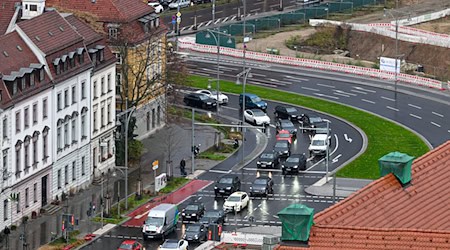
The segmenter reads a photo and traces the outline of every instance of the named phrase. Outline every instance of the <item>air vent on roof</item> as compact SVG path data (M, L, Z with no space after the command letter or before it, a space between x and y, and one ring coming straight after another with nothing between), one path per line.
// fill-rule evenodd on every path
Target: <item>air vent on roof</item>
M5 51L3 51L3 53L5 57L9 57L9 54Z
M40 36L35 36L35 38L37 41L41 41L42 40L38 37Z
M64 31L64 28L61 26L59 26L60 31Z
M21 46L18 45L16 46L19 51L23 51L23 48L22 50Z
M53 33L50 31L47 33L51 36L53 36Z
M384 176L392 172L400 182L403 187L409 184L411 180L411 167L414 157L408 155L403 153L397 152L392 152L386 155L385 155L378 160L379 163L380 175Z
M281 240L286 241L299 241L299 244L307 245L308 243L311 228L313 224L314 209L302 204L292 204L282 210L277 214L282 223L282 231ZM297 223L292 223L294 221Z

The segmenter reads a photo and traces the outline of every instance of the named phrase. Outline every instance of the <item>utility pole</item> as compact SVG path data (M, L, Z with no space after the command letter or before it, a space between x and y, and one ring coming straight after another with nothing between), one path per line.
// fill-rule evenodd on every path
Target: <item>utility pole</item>
M242 0L243 2L243 38L244 36L243 45L243 72L247 71L246 70L246 45L245 41L246 31L246 0ZM242 111L242 125L244 125L245 121L245 102L246 82L246 76L244 76L243 86L243 90ZM242 157L241 162L242 166L244 164L245 150L245 134L246 130L244 127L242 130Z
M194 174L195 168L195 134L195 110L196 109L192 108L192 139L191 156L191 160L192 174Z

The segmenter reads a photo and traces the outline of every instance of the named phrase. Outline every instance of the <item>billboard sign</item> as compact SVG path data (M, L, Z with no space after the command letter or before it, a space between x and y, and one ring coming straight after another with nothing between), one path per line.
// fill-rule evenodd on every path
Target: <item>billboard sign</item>
M396 67L395 63L396 59L392 58L384 57L380 57L380 70L383 71L389 72L393 72L397 71L397 73L400 73L401 60L397 59L397 69L395 70Z

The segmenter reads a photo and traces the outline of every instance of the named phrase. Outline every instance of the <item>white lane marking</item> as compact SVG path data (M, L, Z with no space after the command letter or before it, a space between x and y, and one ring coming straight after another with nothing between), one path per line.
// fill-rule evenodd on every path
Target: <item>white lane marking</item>
M335 93L333 94L346 97L350 97L350 95L343 94L341 93Z
M231 170L226 171L222 170L218 170L210 169L209 172L216 173L218 173L227 174L231 172Z
M351 89L353 90L349 90L353 92L362 94L367 95L367 92L359 91L360 90L355 90Z
M432 122L430 123L438 127L440 127L442 126L434 122Z
M381 98L386 100L393 101L394 103L395 99L390 98L382 96L381 97Z
M223 11L221 10L219 11L214 12L217 14L219 13L223 13Z
M259 5L264 4L264 1L260 2L256 2L252 5Z
M358 86L354 87L353 88L367 92L373 93L377 93L376 92L375 90L371 90L360 87L356 87Z
M300 87L303 89L313 91L319 91L321 90L317 89L306 87Z
M250 73L254 76L258 76L265 77L267 76L263 74L254 73Z
M398 109L393 107L387 106L385 107L392 110L393 110L397 112L400 110Z
M241 109L227 106L221 106L221 108L228 109L236 111L240 110Z
M191 71L197 75L210 76L210 74L199 72L195 72Z
M234 16L229 20L231 21L235 20L237 17L238 16Z
M206 71L209 72L207 71L217 73L217 69L202 68L199 69L201 70ZM224 72L219 70L219 74L224 74Z
M360 99L363 101L368 103L375 104L375 103L376 102L372 101L365 99Z
M275 82L280 82L278 81L280 80L271 78L268 80Z
M335 86L323 84L316 84L319 86L331 88L335 88Z
M282 170L280 169L270 169L254 168L244 168L244 170L253 171L259 171L274 172L282 172Z
M423 118L417 115L413 114L410 113L409 115L413 117L418 119L422 119Z
M433 112L431 113L433 114L440 117L444 117L445 116L439 113Z
M347 95L352 96L358 96L356 94L350 93L340 90L335 90L335 92Z
M299 76L294 76L286 75L285 78L290 78L296 80L305 81L309 81L309 79L303 78L297 77Z
M332 159L332 163L334 163L338 162L338 159L343 155L341 154L338 155L334 158Z
M339 100L339 97L331 96L319 93L315 93L313 94L321 97L325 97L333 99Z
M352 142L352 138L348 137L348 136L345 132L344 137L344 139L350 143Z
M408 104L408 106L418 109L423 109L421 107L416 105L410 104Z

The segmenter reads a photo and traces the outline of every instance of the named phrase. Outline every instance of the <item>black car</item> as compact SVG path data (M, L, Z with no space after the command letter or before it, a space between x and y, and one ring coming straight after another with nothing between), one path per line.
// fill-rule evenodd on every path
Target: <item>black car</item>
M297 173L301 170L306 170L306 163L307 159L305 155L303 154L294 154L290 156L286 159L286 161L282 164L281 169L282 167L282 174L291 173Z
M314 124L315 129L316 127L315 134L327 134L327 127L328 129L328 135L332 134L331 133L331 129L328 122L325 121L321 122Z
M185 233L183 237L183 239L188 241L189 242L199 242L206 241L207 239L207 229L204 224L196 223L195 224L191 224L186 227Z
M293 107L283 106L277 106L275 107L275 111L274 113L277 118L284 119L288 119L292 121L297 121L303 115L297 109Z
M202 108L205 109L212 109L216 108L217 104L216 100L213 99L204 94L198 93L191 93L185 95L183 100L185 104L189 106Z
M314 114L305 114L299 119L299 123L301 124L301 127L308 128L315 128L317 124L319 124L325 122L322 118ZM302 132L306 131L310 131L313 134L315 134L315 130L309 130L305 129L307 130L302 130Z
M273 194L273 180L269 177L263 176L255 179L255 180L250 187L250 196L261 195L268 196L268 194Z
M216 210L206 211L204 215L200 220L199 222L204 225L209 226L209 224L223 224L225 221L225 214L223 210L219 209L214 209Z
M290 145L288 141L277 141L275 145L273 150L281 157L286 157L290 156Z
M229 195L235 192L240 190L241 184L241 182L239 178L235 175L225 175L220 178L216 183L214 188L216 197L220 195L222 196L225 195Z
M257 167L260 168L274 168L278 165L280 161L279 156L277 152L263 152L260 156L257 162Z
M182 216L182 221L198 221L204 213L205 209L204 205L202 203L198 203L194 202L189 204L183 209L181 214Z
M290 120L285 119L281 119L276 122L276 126L277 132L281 130L286 130L290 132L292 135L294 140L295 137L296 139L297 130L294 125Z

